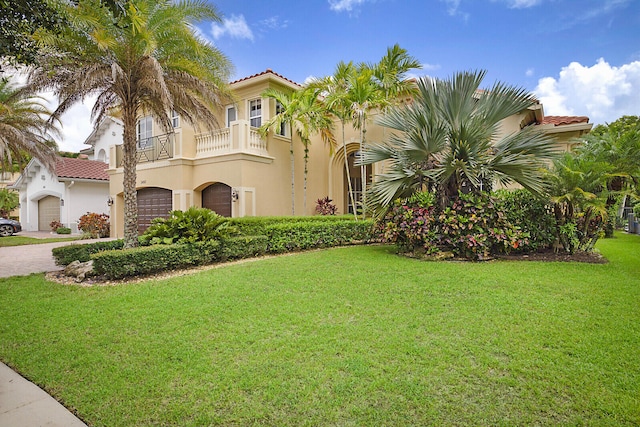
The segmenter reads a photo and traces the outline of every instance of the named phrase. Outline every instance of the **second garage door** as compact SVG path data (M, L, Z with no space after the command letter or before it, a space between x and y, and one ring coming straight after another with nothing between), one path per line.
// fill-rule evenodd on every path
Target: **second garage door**
M205 188L202 192L202 206L211 210L222 216L231 217L232 213L232 191L231 187L223 183L216 183Z

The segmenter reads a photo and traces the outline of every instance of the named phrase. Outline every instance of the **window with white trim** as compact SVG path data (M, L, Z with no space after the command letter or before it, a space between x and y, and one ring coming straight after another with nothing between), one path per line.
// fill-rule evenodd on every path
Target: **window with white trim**
M226 110L226 127L230 127L231 123L237 120L237 111L235 106L228 106Z
M172 126L174 129L180 127L180 117L178 113L174 110L172 110Z
M284 137L288 136L288 131L287 133L288 125L286 122L282 122L276 132L276 134ZM280 102L276 101L276 105L275 107L276 111L276 115L281 113L285 110L283 106Z
M152 124L153 120L151 116L147 116L142 118L138 120L137 125L137 142L138 148L142 149L148 147L152 145L153 128Z
M261 126L262 109L261 106L261 99L257 99L249 101L249 112L250 126L257 128Z

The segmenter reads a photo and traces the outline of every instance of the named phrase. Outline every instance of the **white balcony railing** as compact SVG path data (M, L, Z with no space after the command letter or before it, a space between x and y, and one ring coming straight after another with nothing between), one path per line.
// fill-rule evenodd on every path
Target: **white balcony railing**
M266 140L262 139L256 129L249 126L249 122L245 120L239 120L231 123L230 127L215 132L199 134L195 136L196 144L196 157L200 158L217 156L226 154L239 153L245 153L268 157L269 154Z

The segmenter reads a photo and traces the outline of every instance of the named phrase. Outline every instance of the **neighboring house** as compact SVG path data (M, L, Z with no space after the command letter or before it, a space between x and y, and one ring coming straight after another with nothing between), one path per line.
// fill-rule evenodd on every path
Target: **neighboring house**
M89 159L109 163L109 150L111 146L122 144L123 138L123 125L121 121L111 117L107 117L97 127L85 140L84 144L91 147L81 150L80 153L86 155Z
M222 215L231 217L285 215L291 215L291 176L288 128L276 133L270 132L266 138L260 138L256 128L276 114L277 106L274 100L261 97L261 93L269 87L288 92L298 90L301 86L269 69L263 72L230 83L237 103L225 106L219 114L219 131L201 133L181 122L179 115L173 118L173 130L166 134L151 117L141 117L137 124L138 146L137 182L139 231L146 229L154 217L166 217L171 210L185 210L192 206L207 207ZM338 145L332 152L317 136L313 137L310 150L306 209L303 204L303 147L298 138L294 136L295 176L295 215L314 215L316 200L329 195L341 213L352 211L348 197L340 123L334 128ZM552 117L544 118L543 105L539 104L505 120L502 124L502 134L516 132L530 125L543 126L546 131L554 135L561 149L569 149L573 143L572 139L589 131L592 126L585 117L560 119ZM122 150L121 139L109 149L110 198L115 201L111 209L112 236L123 236L124 216ZM359 147L359 132L347 125L345 138L352 183L358 197L361 191L360 167L355 167L354 163ZM381 142L389 135L389 131L376 124L373 116L366 133L368 142ZM381 171L383 165L367 166L366 174L370 178Z

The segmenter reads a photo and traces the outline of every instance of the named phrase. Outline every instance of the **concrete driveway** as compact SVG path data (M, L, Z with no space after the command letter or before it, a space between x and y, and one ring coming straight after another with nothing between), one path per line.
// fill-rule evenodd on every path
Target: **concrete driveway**
M112 240L109 238L99 239L80 240L68 242L45 243L29 245L6 247L0 247L0 278L25 275L37 273L62 270L62 267L56 265L52 255L52 248L73 244L82 244L105 240ZM20 232L18 236L42 238L60 237L46 232Z

